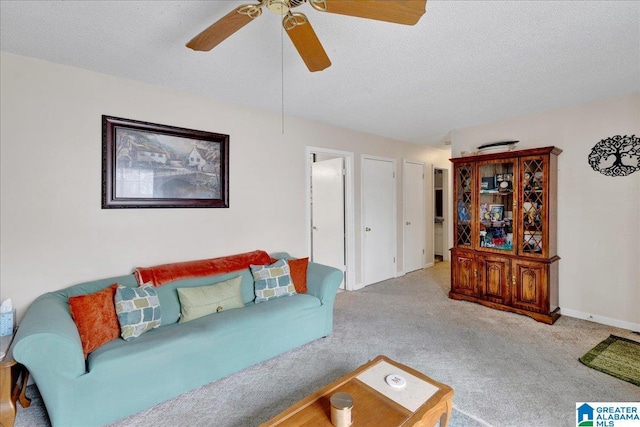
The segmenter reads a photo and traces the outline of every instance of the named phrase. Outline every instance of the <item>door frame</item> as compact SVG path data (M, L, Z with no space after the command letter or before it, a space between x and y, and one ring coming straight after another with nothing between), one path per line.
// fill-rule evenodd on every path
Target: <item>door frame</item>
M451 247L450 242L453 234L451 193L450 195L451 184L450 180L452 179L450 166L444 167L436 164L431 166L430 177L434 176L435 169L443 170L443 180L442 184L443 200L443 219L444 223L443 228L443 261L448 263L451 259L450 250ZM432 246L431 253L433 257L429 266L430 267L435 265L435 231L432 234ZM435 181L432 177L431 182L431 200L432 206L435 206ZM430 212L428 219L430 216L432 224L434 221L434 212Z
M426 194L427 188L426 173L426 163L418 160L403 159L403 180L402 184L403 204L403 220L401 226L402 226L403 246L403 267L402 272L397 274L406 274L406 262L407 252L406 241L407 243L406 228L407 198L408 198L406 182L407 181L406 168L406 164L413 164L422 166L423 179L422 210L422 216L420 219L422 223L422 229L424 233L422 237L423 241L423 251L421 265L421 269L426 268L427 246L427 240L428 232L427 227Z
M360 288L365 287L365 266L364 221L365 217L364 194L364 165L366 159L391 162L395 181L395 185L393 185L392 197L393 201L392 211L393 213L392 217L393 227L392 233L394 260L394 270L392 278L399 277L397 264L398 255L397 232L398 227L397 218L397 187L398 183L397 174L397 160L393 158L370 155L365 154L361 154L360 164L361 164L360 202L361 210L360 221L361 227L360 231L361 257L361 280Z
M305 153L306 213L306 230L307 252L310 256L312 252L311 243L311 234L312 230L311 215L311 155L318 154L340 157L344 159L345 177L345 191L344 195L345 199L344 207L345 221L345 290L355 290L355 217L354 194L354 153L350 152L311 146L307 146Z

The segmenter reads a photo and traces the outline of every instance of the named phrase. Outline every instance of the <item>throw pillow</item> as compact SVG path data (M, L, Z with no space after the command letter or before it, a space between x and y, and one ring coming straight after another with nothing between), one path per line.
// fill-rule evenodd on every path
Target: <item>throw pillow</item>
M72 318L76 325L79 333L85 358L94 350L102 345L119 337L120 331L117 316L114 305L114 298L118 285L114 283L113 285L100 291L91 294L75 296L69 298L69 307Z
M255 303L259 303L284 296L295 295L296 291L291 279L289 265L285 260L279 260L271 265L252 265L250 266L254 280L255 294L256 296Z
M179 323L183 323L208 315L216 313L221 311L244 307L241 289L242 276L238 276L232 279L211 285L205 286L178 288L177 290L181 307L181 312Z
M290 269L290 273L295 289L297 293L307 293L307 270L309 259L308 257L300 259L289 259L288 262Z
M142 287L133 287L119 286L116 292L114 300L117 316L121 331L121 337L127 341L137 337L150 330L161 325L161 310L158 297L156 291L152 285L146 285Z

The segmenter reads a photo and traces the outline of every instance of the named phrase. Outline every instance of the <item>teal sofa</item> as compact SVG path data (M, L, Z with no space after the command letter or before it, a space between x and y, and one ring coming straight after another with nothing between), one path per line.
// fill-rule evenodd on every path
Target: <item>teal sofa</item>
M307 272L307 292L254 304L253 278L249 269L206 277L179 280L157 288L162 314L162 325L131 341L119 339L108 342L89 354L85 360L78 331L69 311L68 297L96 292L115 283L132 287L138 286L134 274L83 283L38 297L27 310L16 335L13 353L16 360L28 369L41 394L53 426L95 426L111 423L196 388L330 334L332 330L334 299L343 277L342 271L310 261ZM184 323L177 323L180 311L176 288L209 285L238 276L242 276L242 293L245 307L221 312ZM287 253L271 254L276 258L288 258Z

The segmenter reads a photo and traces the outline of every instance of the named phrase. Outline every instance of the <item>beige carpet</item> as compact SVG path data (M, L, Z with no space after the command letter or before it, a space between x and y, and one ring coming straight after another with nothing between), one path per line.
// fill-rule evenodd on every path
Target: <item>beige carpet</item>
M582 365L578 360L584 353L611 334L638 340L638 336L629 331L562 316L554 325L544 325L524 316L492 310L475 304L448 299L449 263L437 263L436 267L411 273L403 277L372 285L360 291L339 293L336 300L334 333L329 336L115 423L114 427L135 426L254 426L269 419L308 393L336 379L382 353L455 388L454 405L457 409L451 426L575 426L575 403L589 401L640 401L640 388ZM17 426L49 425L40 405L26 410L19 407Z

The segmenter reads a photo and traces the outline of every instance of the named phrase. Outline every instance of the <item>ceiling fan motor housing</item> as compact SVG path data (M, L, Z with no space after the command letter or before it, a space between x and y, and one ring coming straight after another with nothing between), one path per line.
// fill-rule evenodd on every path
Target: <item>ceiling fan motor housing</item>
M265 4L270 11L278 15L286 15L289 11L289 9L299 6L306 1L304 0L266 0Z
M272 12L279 15L284 15L288 13L291 8L297 7L304 3L307 0L266 0L264 4L265 4L268 9Z

